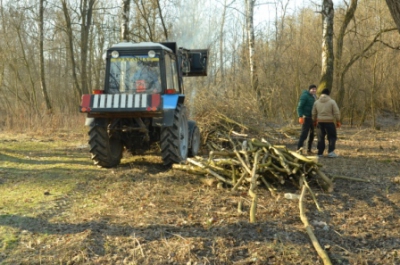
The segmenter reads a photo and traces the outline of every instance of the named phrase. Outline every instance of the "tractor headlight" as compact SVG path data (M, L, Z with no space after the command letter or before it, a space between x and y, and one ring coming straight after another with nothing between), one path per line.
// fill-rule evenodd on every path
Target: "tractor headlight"
M111 54L112 58L118 58L119 56L119 52L117 51L112 51Z
M154 50L150 50L148 53L148 55L150 58L154 58L156 54Z

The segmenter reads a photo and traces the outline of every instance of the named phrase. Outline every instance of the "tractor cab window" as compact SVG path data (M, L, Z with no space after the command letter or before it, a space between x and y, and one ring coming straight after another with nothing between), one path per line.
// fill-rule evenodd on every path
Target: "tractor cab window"
M111 58L110 71L108 83L108 93L159 93L161 90L160 73L159 58L155 57L151 58L146 55L141 56L125 56L117 58Z
M166 73L167 89L170 91L174 91L179 92L178 75L176 60L173 58L171 58L167 53L165 57L166 69Z

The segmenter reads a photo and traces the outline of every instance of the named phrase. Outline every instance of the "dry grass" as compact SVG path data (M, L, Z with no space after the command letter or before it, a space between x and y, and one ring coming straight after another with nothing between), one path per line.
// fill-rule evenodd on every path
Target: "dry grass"
M101 169L92 165L88 153L86 130L83 126L72 130L65 130L59 121L50 130L39 128L28 133L0 133L0 264L311 264L322 264L312 246L300 220L298 210L298 202L282 198L285 192L299 192L291 186L281 186L277 198L273 198L268 191L260 188L256 224L248 223L250 199L245 189L234 193L226 188L217 188L217 183L198 176L164 167L159 154L148 154L144 156L125 156L120 166L114 169ZM359 182L336 178L334 192L326 195L316 184L317 198L324 211L318 212L311 198L307 202L307 215L322 246L326 248L333 264L399 264L400 238L399 224L400 206L400 187L399 132L387 130L354 129L345 127L339 132L338 153L342 157L335 159L322 158L323 170L330 177L340 176L360 178L371 182ZM295 149L299 127L287 126L264 132L270 136L274 136L276 141ZM243 201L243 212L238 212L238 203Z
M72 131L75 133L80 133L84 131L82 124L84 124L85 116L81 114L77 113L73 115L62 113L58 113L51 115L47 115L44 113L39 114L35 114L29 111L20 110L20 112L7 115L4 115L4 119L0 120L0 131L8 132L12 132L14 134L27 134L32 136L39 135L48 135L54 133L59 135L65 132L69 135L69 132ZM82 131L76 130L81 127Z

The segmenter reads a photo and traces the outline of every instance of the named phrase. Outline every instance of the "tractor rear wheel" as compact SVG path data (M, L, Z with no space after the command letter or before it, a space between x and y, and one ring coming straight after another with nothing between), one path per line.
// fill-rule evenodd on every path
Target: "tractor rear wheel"
M106 168L116 167L120 163L122 156L123 148L123 144L119 138L112 136L111 137L108 135L107 128L102 126L92 126L89 132L89 141L91 157L95 165Z
M188 145L189 137L188 126L188 122L186 114L186 108L179 103L175 111L173 125L169 127L163 127L161 130L161 136L160 141L162 158L165 165L169 165L175 163L179 163L187 159L188 151Z

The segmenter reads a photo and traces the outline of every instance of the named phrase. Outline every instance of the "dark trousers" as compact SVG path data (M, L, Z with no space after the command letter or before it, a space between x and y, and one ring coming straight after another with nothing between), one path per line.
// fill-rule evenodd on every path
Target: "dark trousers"
M298 143L297 150L303 147L304 142L307 138L308 136L307 150L310 151L311 151L312 145L312 143L314 139L314 130L313 121L311 117L307 117L304 119L304 123L302 126L300 137Z
M327 136L328 142L328 153L332 152L335 150L335 146L337 138L337 133L335 123L331 122L327 123L318 123L317 128L317 136L318 142L317 147L318 151L318 155L322 155L325 149L325 136Z

